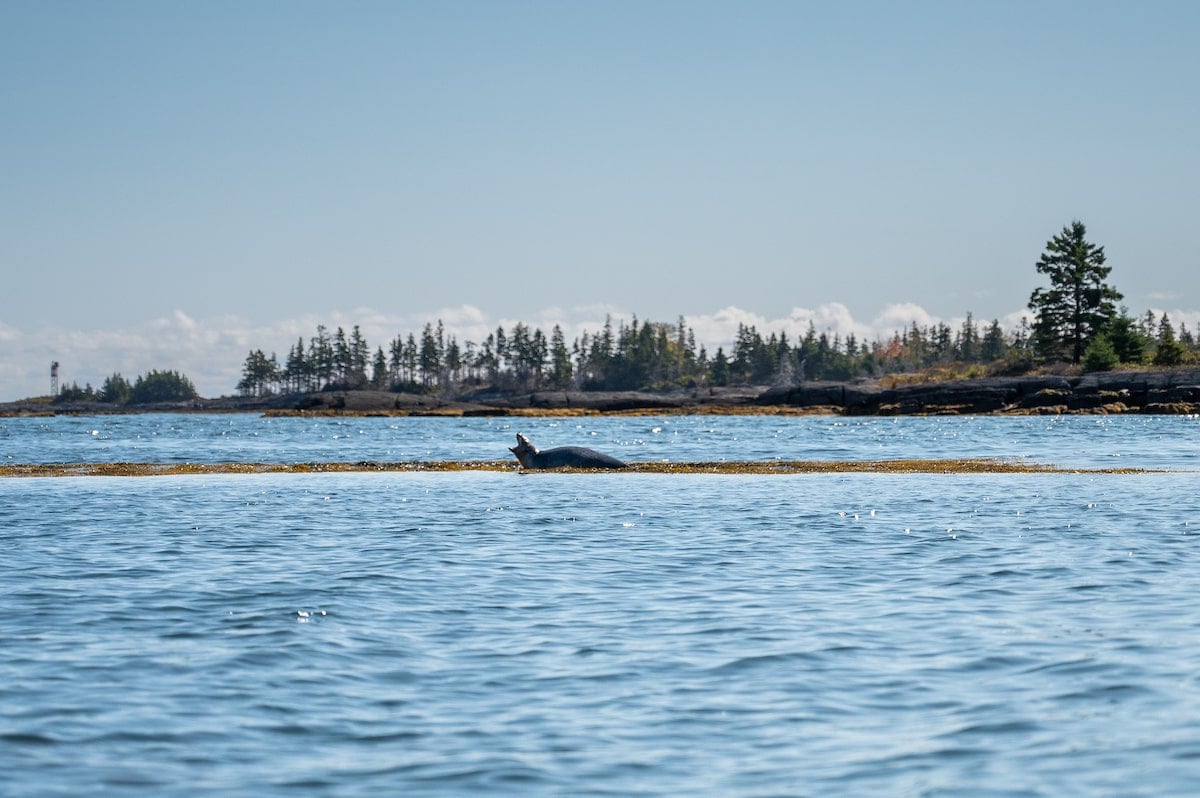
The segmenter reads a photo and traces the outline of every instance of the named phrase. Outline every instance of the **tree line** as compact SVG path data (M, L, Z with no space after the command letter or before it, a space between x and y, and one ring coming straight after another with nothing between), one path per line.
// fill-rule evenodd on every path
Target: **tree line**
M118 372L106 378L100 389L94 389L89 383L82 388L76 383L63 387L54 399L59 402L94 401L122 405L139 405L163 402L186 401L198 398L198 394L191 380L178 371L170 370L150 370L146 375L138 375L132 384Z
M646 390L739 384L796 384L809 380L848 380L951 366L968 377L992 373L1022 373L1044 363L1069 362L1091 370L1108 370L1124 364L1180 365L1198 360L1197 340L1183 323L1177 331L1167 315L1150 312L1135 320L1119 302L1123 296L1106 281L1110 272L1103 248L1086 240L1086 226L1075 220L1050 240L1035 267L1051 284L1033 290L1028 304L1034 320L1024 319L1016 330L1004 330L997 319L980 325L970 312L959 326L912 324L883 340L868 341L809 328L803 336L791 341L785 332L762 333L752 325L739 325L731 350L708 351L681 315L674 323L606 320L600 331L586 331L568 344L558 324L548 333L521 323L495 329L481 342L461 342L439 322L426 324L420 334L400 335L372 350L359 328L330 330L320 324L310 339L299 338L282 362L258 348L248 354L237 389L242 395L259 396L282 392L368 389L419 392L465 393L474 390L518 391L566 389L597 390Z
M236 390L246 397L279 393L363 389L454 394L476 391L587 390L649 390L741 384L791 385L810 380L852 380L940 368L957 377L1023 373L1056 362L1077 364L1087 371L1109 370L1125 364L1169 367L1200 362L1200 346L1191 330L1149 310L1135 319L1120 302L1124 296L1106 281L1111 272L1103 248L1087 240L1084 223L1075 220L1049 240L1035 267L1050 283L1033 289L1028 305L1033 318L1024 317L1017 328L1005 330L997 319L980 325L970 312L959 326L911 324L886 338L869 341L816 329L811 322L805 334L792 341L785 332L762 333L753 325L739 324L731 349L706 350L682 315L674 322L606 320L601 330L586 331L569 343L557 324L547 333L522 323L496 329L479 342L459 342L440 320L372 349L358 327L329 329L321 324L310 338L299 337L282 361L258 348L248 353ZM61 390L55 401L94 401L132 405L198 399L194 384L179 371L151 371L131 383L116 372L98 389L73 383Z
M481 343L461 343L439 323L426 325L420 335L400 335L372 352L359 328L330 330L320 325L309 341L298 340L283 362L257 348L248 354L237 389L244 396L262 396L285 392L370 389L424 393L460 393L484 389L503 391L564 390L646 390L743 384L795 385L808 380L845 380L915 372L939 366L955 367L973 377L989 373L1021 373L1054 356L1045 356L1045 332L1025 323L1015 330L1005 331L997 319L980 326L969 313L960 326L912 324L885 340L867 341L816 330L811 323L805 335L793 342L785 332L764 334L752 325L739 325L731 351L708 352L682 317L676 323L607 321L598 332L585 332L568 346L558 324L549 335L519 323L507 330L499 326ZM1166 314L1132 319L1123 311L1113 318L1102 342L1085 350L1088 370L1108 370L1122 363L1173 366L1195 357L1196 341L1184 325L1178 335Z

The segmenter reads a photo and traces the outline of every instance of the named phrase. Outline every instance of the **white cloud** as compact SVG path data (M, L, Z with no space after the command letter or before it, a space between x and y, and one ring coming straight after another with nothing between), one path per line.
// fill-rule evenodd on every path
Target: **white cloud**
M1014 311L999 318L1002 328L1008 331L1014 331L1020 328L1024 319L1031 325L1033 321L1033 314L1027 309L1022 309Z
M805 337L811 327L816 333L845 338L852 334L860 341L886 339L915 323L922 327L931 326L942 320L929 314L924 308L911 303L890 305L869 322L856 320L847 305L833 301L814 308L794 307L785 318L773 319L732 306L724 308L713 314L687 317L687 323L695 330L698 342L704 342L713 352L718 345L729 351L734 341L739 324L754 327L763 336L783 332L793 343Z
M178 327L185 330L190 330L195 329L196 325L195 321L186 314L182 310L176 309L173 313L174 320Z
M444 308L436 314L437 318L443 320L444 324L455 326L463 326L486 323L487 317L479 308L466 304L452 308Z
M1190 311L1177 308L1173 310L1168 310L1157 308L1151 308L1151 310L1159 319L1165 312L1176 333L1178 334L1182 325L1186 325L1187 329L1194 335L1200 331L1200 311L1194 310Z
M874 320L872 326L876 331L887 330L884 334L889 337L892 332L899 332L909 327L915 322L918 327L928 327L937 324L939 320L932 316L922 307L914 303L899 303L886 306Z

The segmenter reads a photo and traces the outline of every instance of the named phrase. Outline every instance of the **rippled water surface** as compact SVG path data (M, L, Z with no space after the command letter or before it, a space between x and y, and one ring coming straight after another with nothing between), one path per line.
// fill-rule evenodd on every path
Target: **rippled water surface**
M467 460L512 459L508 451L518 431L528 434L537 446L587 445L630 461L791 460L839 460L992 457L1083 467L1135 466L1145 468L1195 467L1200 443L1200 418L1183 416L952 417L886 418L661 416L556 418L265 418L253 415L149 415L0 419L0 463L111 462L253 462Z
M545 446L580 442L631 460L818 459L1003 456L1081 467L1120 465L1167 470L1144 474L798 475L419 473L0 479L0 795L835 795L1191 795L1200 790L1200 422L1189 418L952 419L606 418L570 419L262 419L251 416L133 416L102 418L0 420L0 454L6 462L457 459L501 459L518 429Z

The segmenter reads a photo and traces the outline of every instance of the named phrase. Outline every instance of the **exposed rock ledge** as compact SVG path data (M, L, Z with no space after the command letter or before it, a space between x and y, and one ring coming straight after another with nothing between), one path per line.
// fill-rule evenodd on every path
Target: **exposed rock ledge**
M792 407L826 407L848 415L973 414L999 413L1012 414L1121 413L1190 414L1200 412L1200 369L1164 371L1103 372L1074 377L1038 376L1006 377L914 384L885 388L875 384L811 383L791 388L771 388L758 395L756 403Z
M923 383L886 387L877 382L840 383L810 382L791 387L744 386L657 392L546 391L518 394L478 393L454 402L425 396L379 392L327 393L275 398L267 402L276 412L374 413L398 415L512 415L618 413L795 413L825 413L849 415L1135 413L1180 414L1200 413L1200 369L1110 372L1069 377L1055 376L1002 377Z
M284 395L258 399L231 397L119 409L100 403L17 402L0 405L0 416L109 413L116 412L259 412L272 414L468 416L617 413L801 414L820 413L851 415L1014 414L1123 413L1200 414L1200 369L1171 370L1092 373L1080 376L1027 376L919 383L888 387L872 381L850 383L810 382L790 387L745 386L657 392L548 391L519 394L480 393L455 400L420 395L374 391L342 391Z

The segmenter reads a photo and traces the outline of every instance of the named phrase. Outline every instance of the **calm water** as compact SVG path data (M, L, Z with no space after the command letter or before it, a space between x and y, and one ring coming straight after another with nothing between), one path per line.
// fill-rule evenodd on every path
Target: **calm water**
M1075 466L1132 466L1170 470L1139 475L717 475L448 473L0 479L0 795L834 795L1194 795L1200 781L1200 419L1176 417L1025 419L640 418L267 420L252 416L135 416L131 417L0 420L0 457L6 462L450 459L501 459L519 429L543 446L580 442L631 460L816 459L1000 456Z

